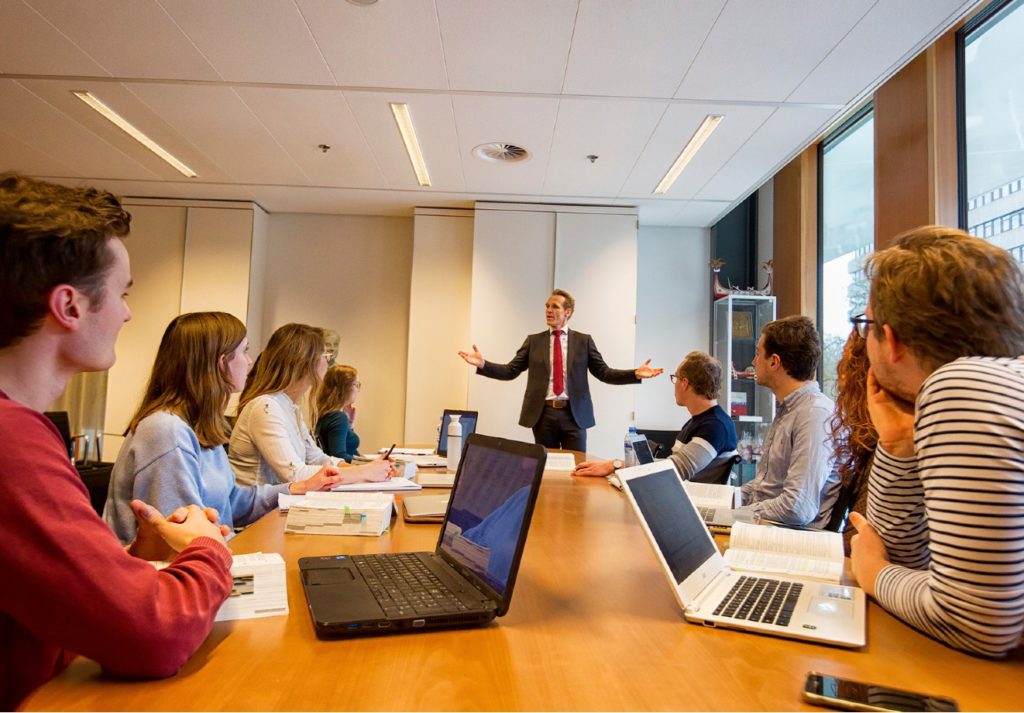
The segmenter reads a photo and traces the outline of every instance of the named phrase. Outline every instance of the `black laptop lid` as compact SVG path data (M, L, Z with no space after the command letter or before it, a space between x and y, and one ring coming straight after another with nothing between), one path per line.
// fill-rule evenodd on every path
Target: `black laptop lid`
M637 459L637 463L641 465L647 464L654 461L654 457L649 440L645 436L633 441L633 448Z
M475 432L478 416L478 412L474 411L469 411L445 409L442 416L439 438L436 450L439 456L447 456L447 441L448 427L451 422L451 415L458 415L462 430L463 453L464 453L468 442L468 437Z
M542 446L476 434L467 439L466 448L460 462L436 552L498 602L497 615L502 615L507 611L530 523L546 460L546 451Z

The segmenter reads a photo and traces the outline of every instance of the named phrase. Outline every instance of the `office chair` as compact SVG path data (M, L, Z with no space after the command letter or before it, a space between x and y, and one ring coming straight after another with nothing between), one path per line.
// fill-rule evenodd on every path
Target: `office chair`
M726 484L734 466L740 462L741 456L734 450L719 455L714 459L703 469L692 475L689 480L693 482L717 484Z

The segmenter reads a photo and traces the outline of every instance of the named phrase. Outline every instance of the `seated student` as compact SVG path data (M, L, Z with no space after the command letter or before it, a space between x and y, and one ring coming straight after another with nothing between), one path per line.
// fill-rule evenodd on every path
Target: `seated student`
M719 455L736 450L737 436L734 424L717 403L717 397L723 372L718 361L704 352L695 351L689 353L679 365L671 379L674 385L676 403L689 411L691 418L683 427L678 436L669 457L683 478L688 479L705 468ZM610 475L621 462L592 460L580 463L574 471L575 475L590 476Z
M803 316L791 316L765 324L757 344L754 362L755 382L772 390L778 403L775 416L765 437L762 456L758 464L755 479L741 487L744 508L754 511L764 519L778 521L786 524L822 528L828 524L832 507L838 496L840 483L838 474L834 472L831 439L828 422L834 410L834 402L821 392L813 375L821 353L819 336L811 320Z
M239 483L245 485L301 481L313 476L323 465L336 465L342 460L328 455L316 445L301 413L300 403L306 391L320 384L327 369L327 354L322 330L308 325L291 323L277 329L254 365L239 399L238 415L229 444L229 460ZM353 466L344 474L347 481L380 481L391 477L393 470L390 460L376 460L361 466Z
M232 315L220 312L182 314L170 322L161 340L143 400L129 424L127 437L113 467L104 518L124 544L135 536L136 522L130 504L136 497L167 513L192 502L218 510L220 523L230 528L249 524L277 506L279 493L301 494L311 490L322 490L344 481L344 474L332 466L324 466L308 480L277 485L238 486L224 450L230 431L224 414L230 394L240 391L251 363L244 324Z
M73 373L110 369L115 360L114 344L121 327L132 316L124 299L132 283L128 254L121 239L129 233L130 216L112 194L88 188L69 188L9 174L0 176L0 345L0 487L4 540L0 553L0 710L14 710L30 692L58 673L78 654L94 659L111 674L134 677L173 675L206 638L218 609L231 590L231 556L212 514L192 504L165 517L141 500L130 504L140 527L127 551L93 510L81 479L70 462L60 434L41 412L60 395ZM143 559L173 560L160 572Z
M356 409L355 402L361 387L355 368L347 365L334 365L327 370L317 396L317 416L316 429L317 439L322 449L328 454L351 463L354 455L359 455L358 450L360 439L353 429Z
M838 377L837 384L836 409L830 423L837 469L841 479L841 494L835 506L863 514L866 512L868 475L872 465L878 434L871 422L867 407L866 380L868 365L865 340L855 328L847 340L837 367ZM850 526L848 512L833 513L830 521L835 522L842 517L842 529L846 554L850 554L851 542L856 530Z
M851 562L859 585L891 613L947 645L983 656L1002 657L1018 648L1024 628L1024 464L1021 454L1024 435L1024 276L1011 255L1003 249L955 229L929 225L897 236L892 247L869 256L866 271L871 281L867 313L853 320L865 334L870 367L867 379L868 409L879 438L868 488L867 519L855 513L850 518L859 533L853 538Z

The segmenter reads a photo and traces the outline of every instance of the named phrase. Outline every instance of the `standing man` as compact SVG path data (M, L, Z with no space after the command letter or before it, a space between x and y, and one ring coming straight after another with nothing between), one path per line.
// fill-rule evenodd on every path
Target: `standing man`
M687 409L691 417L681 430L669 456L682 478L688 480L704 469L718 456L736 450L737 436L734 424L717 402L717 395L721 385L722 371L720 363L705 352L695 351L689 353L679 365L672 377L676 404ZM573 474L584 476L607 476L623 466L622 461L591 460L578 465Z
M557 448L586 452L586 429L595 424L587 371L605 383L620 385L638 383L643 379L659 375L664 370L649 366L650 359L634 370L613 369L605 363L590 335L567 329L567 323L574 311L575 301L570 293L555 288L545 304L545 318L549 329L529 336L508 364L487 363L475 345L472 352L459 351L459 356L484 376L501 380L512 380L528 368L528 379L519 424L533 430L535 442L549 448Z
M828 523L832 507L839 495L840 479L833 467L834 461L829 422L834 410L834 402L823 394L813 377L821 352L819 335L810 319L803 316L791 316L765 324L759 339L753 364L756 382L772 391L777 401L776 414L766 436L755 479L741 487L744 508L757 513L763 518L793 525L822 528Z
M868 410L879 437L868 485L867 519L853 512L850 520L859 533L853 538L851 560L858 583L888 611L946 645L984 656L999 657L1018 648L1024 628L1024 471L1024 316L1024 276L1011 255L1001 248L952 228L925 226L897 236L892 247L869 256L865 269L871 283L866 314L851 319L865 337L870 367L867 379Z
M165 517L138 499L131 503L140 527L127 551L92 508L84 484L70 462L60 434L41 412L60 395L73 373L108 369L115 362L114 343L121 328L131 315L124 299L131 284L128 254L120 239L128 234L130 218L113 195L93 189L69 188L8 174L0 176L0 344L0 512L4 533L0 564L4 579L0 592L0 710L14 710L29 693L65 667L78 653L93 659L113 674L132 677L173 675L207 637L216 612L232 588L231 558L214 513L192 505ZM145 560L174 560L161 572Z

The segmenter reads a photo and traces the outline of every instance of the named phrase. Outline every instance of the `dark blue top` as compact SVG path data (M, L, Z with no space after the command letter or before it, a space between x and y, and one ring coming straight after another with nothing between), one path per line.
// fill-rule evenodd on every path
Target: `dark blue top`
M352 462L353 456L359 455L358 450L360 439L351 427L348 415L343 411L336 411L328 414L319 420L316 425L316 435L322 449L327 454L344 460L348 463Z
M710 444L720 454L737 449L737 436L734 423L718 404L694 417L683 426L677 438L680 443L685 444L698 437Z

